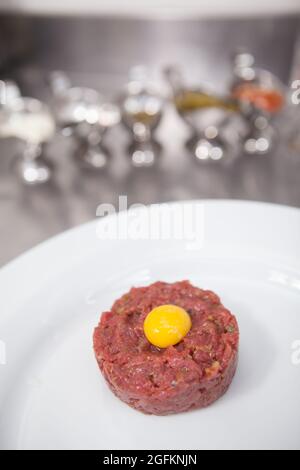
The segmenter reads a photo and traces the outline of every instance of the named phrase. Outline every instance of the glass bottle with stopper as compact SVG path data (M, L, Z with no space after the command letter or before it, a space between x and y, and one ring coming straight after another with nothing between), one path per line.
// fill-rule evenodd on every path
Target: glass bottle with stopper
M238 112L238 107L236 101L230 97L218 95L207 91L204 87L198 86L190 86L185 84L181 71L177 66L168 66L164 71L167 80L172 90L172 99L176 109L181 118L186 122L191 132L191 137L187 143L194 156L201 161L216 161L223 160L225 156L229 154L228 149L229 144L223 132L228 125L232 114Z
M120 103L123 123L131 133L132 137L132 141L129 147L129 152L132 164L137 167L145 167L154 165L160 152L160 146L153 135L160 122L163 113L164 101L160 95L149 82L147 71L143 66L135 67L130 71L128 84L125 92L120 99Z
M85 87L73 87L68 77L62 72L53 72L50 77L50 83L53 94L53 107L55 116L58 124L64 136L73 136L77 146L75 155L82 164L93 169L101 169L107 166L109 155L108 151L103 144L103 136L108 129L120 122L120 114L118 106L112 103L106 102L98 91Z
M284 86L277 77L266 70L255 67L255 59L249 52L240 50L233 55L233 77L231 85L231 96L236 99L243 115L248 125L248 129L244 138L244 149L246 153L262 155L269 153L273 146L276 134L273 124L276 116L281 112L285 105L285 91Z
M49 181L52 175L53 170L52 166L45 156L45 148L47 144L53 137L55 133L55 122L52 114L47 106L39 100L22 96L18 88L15 84L8 83L6 86L5 99L2 98L2 103L0 109L0 138L15 138L22 142L22 150L16 157L14 165L16 171L18 175L24 183L32 185L45 183Z

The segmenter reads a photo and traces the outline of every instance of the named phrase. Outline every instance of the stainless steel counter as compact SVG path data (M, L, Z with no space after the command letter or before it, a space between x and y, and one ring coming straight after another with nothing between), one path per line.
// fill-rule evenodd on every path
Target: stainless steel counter
M80 169L73 160L71 143L58 135L48 151L57 170L52 184L41 187L23 187L11 172L11 162L16 149L15 142L0 141L0 266L42 241L64 230L94 218L98 204L105 202L117 204L119 195L128 195L129 203L146 203L201 198L233 198L272 202L300 207L300 154L288 148L283 138L271 156L261 157L240 156L232 166L225 167L220 164L208 165L195 162L184 147L187 130L172 108L168 108L156 137L164 147L158 166L150 169L132 169L125 152L129 137L121 125L112 130L105 140L112 150L111 166L101 174ZM248 47L256 56L258 64L271 70L287 83L292 69L295 39L299 29L299 18L253 20L172 22L89 19L49 19L29 18L26 25L28 49L22 60L14 63L4 73L17 79L25 94L47 99L46 76L51 69L65 69L76 84L93 86L110 96L117 93L126 80L128 67L140 63L148 64L156 73L163 64L176 62L182 65L191 81L208 82L220 91L230 76L229 60L231 51L238 46Z

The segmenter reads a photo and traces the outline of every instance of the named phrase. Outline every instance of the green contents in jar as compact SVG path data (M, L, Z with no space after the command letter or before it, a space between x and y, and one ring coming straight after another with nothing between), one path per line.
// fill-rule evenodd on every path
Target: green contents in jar
M233 100L212 95L208 94L198 91L185 91L175 96L174 101L176 107L179 113L186 113L195 111L206 108L218 108L230 111L237 112L239 109L238 104Z

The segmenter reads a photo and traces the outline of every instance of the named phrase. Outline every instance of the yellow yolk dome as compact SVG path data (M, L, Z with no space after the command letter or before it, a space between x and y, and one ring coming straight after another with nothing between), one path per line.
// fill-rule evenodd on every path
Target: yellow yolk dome
M146 337L151 344L160 348L166 348L180 342L187 334L191 328L192 324L190 316L183 308L173 305L163 305L153 309L147 316L144 322L144 332Z

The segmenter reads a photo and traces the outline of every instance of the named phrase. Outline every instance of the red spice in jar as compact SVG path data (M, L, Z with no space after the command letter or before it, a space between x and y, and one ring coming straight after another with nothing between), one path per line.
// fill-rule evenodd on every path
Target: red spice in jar
M245 83L237 86L233 91L233 97L241 101L244 101L253 104L257 108L270 113L275 113L279 112L282 108L284 104L284 98L281 92L275 89L265 88L256 84L252 83Z

